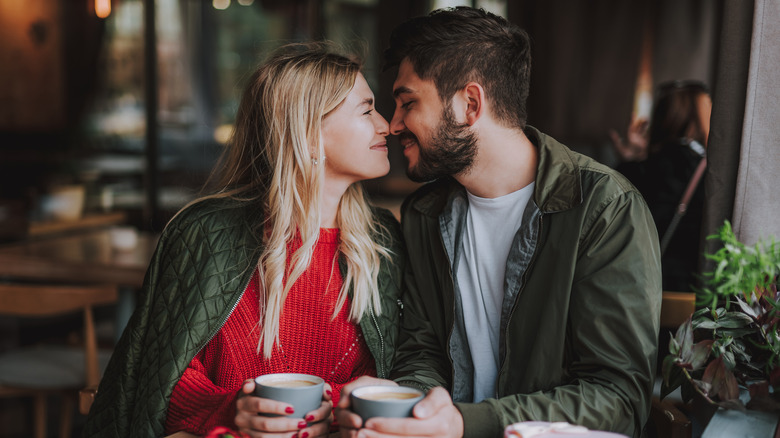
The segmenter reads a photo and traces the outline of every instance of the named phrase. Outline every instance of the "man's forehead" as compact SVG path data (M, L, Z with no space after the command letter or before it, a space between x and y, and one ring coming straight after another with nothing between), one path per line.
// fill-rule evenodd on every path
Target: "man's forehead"
M416 73L412 64L408 59L404 59L399 66L396 78L393 85L393 96L397 97L402 94L407 94L419 92L424 82Z

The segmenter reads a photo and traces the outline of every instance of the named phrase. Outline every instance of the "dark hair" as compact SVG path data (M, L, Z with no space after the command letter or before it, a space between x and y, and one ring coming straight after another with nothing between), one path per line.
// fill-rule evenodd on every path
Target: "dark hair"
M525 31L503 18L483 10L466 7L458 7L453 9L438 9L426 16L413 18L396 27L390 37L390 46L385 51L385 69L398 65L407 58L420 78L433 81L443 102L447 101L470 80L482 85L498 119L513 127L524 128L527 119L526 104L529 88L531 59L529 38Z
M656 152L666 144L678 143L680 139L688 136L690 126L695 126L696 129L692 139L702 143L706 136L700 123L696 100L700 95L705 94L709 95L709 89L703 82L692 80L676 80L663 83L659 85L656 100L651 118L649 133L650 152Z

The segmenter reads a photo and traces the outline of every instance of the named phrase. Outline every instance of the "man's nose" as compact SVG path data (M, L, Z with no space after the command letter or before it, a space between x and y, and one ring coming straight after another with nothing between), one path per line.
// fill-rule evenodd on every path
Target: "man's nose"
M390 133L393 135L398 135L406 129L403 119L403 115L397 106L392 117L390 124Z

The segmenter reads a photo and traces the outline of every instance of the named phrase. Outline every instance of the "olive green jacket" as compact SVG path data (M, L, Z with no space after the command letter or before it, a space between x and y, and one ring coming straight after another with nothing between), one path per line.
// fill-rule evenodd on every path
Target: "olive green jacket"
M464 419L465 437L501 437L504 426L524 420L563 421L638 437L648 417L655 370L661 298L661 275L658 237L651 215L639 192L620 174L568 148L529 126L525 133L538 149L538 163L534 193L524 213L522 224L507 224L518 228L507 260L504 301L500 325L500 362L494 398L472 404L473 367L462 323L462 315L451 260L457 261L468 204L464 188L450 177L422 186L406 200L402 208L402 228L408 251L404 316L393 376L399 383L425 389L439 385L449 389Z
M198 202L181 212L164 230L146 276L137 307L113 354L99 387L84 430L83 437L163 437L169 400L175 385L192 359L220 329L240 299L250 279L262 248L256 232L262 222L262 216L256 204L223 199ZM382 311L379 316L371 312L360 321L362 332L376 363L378 376L387 377L391 366L397 335L399 312L398 307L405 253L397 221L388 211L377 209L374 217L387 231L376 238L393 252L393 261L383 259L378 279ZM341 259L342 274L346 267Z

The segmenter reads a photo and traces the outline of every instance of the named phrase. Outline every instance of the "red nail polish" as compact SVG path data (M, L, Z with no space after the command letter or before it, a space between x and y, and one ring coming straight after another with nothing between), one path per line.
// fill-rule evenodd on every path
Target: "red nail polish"
M304 421L300 421L298 424L298 428L301 429L305 428L307 425L308 424Z
M308 415L305 419L305 420L310 422L314 420L314 416L312 415Z
M303 435L302 433L301 438L308 438L309 434L308 432L303 432Z
M289 414L293 414L294 412L294 408L292 407L286 407L285 410L285 412Z
M332 397L332 391L328 390L326 390L326 394L331 397Z

